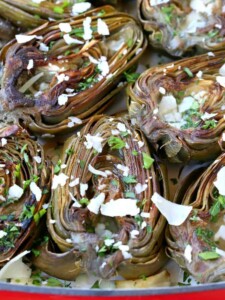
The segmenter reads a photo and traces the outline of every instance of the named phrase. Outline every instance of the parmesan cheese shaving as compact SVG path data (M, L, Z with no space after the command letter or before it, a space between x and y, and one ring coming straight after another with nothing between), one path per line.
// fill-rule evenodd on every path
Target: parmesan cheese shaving
M31 182L30 187L31 192L35 195L36 201L38 202L40 201L42 196L42 192L40 188L39 188L35 182Z
M126 198L128 199L122 198L115 200L111 200L105 204L102 204L101 207L101 214L106 216L113 217L123 217L127 215L134 216L135 216L140 212L140 208L137 207L137 200Z
M217 188L220 195L225 196L225 166L221 168L217 174L217 177L216 181L213 182L216 188Z
M100 193L97 197L91 199L90 202L87 207L92 213L97 214L99 213L99 210L101 206L104 202L105 198L105 194L104 193Z
M153 203L154 203L161 213L167 220L169 224L174 226L178 226L184 223L185 219L186 220L193 208L190 206L180 205L169 201L164 198L157 193L154 193L151 199Z

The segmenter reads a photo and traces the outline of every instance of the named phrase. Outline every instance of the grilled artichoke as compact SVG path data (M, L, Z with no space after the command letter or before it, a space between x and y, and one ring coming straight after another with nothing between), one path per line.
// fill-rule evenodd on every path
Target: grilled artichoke
M134 18L124 13L119 13L109 5L90 11L83 16L58 22L50 22L24 36L20 35L13 41L2 49L2 59L4 63L0 104L1 118L12 122L19 119L22 125L34 132L55 134L70 130L87 121L91 115L104 110L110 103L111 98L124 86L120 84L124 72L134 65L146 47L146 43L142 32Z
M168 245L167 251L169 256L175 260L178 264L196 278L196 280L202 283L223 280L225 279L224 263L225 251L224 236L225 238L225 223L224 219L225 199L224 181L225 175L225 154L223 154L200 176L194 175L180 183L180 188L175 197L175 201L179 202L181 201L186 205L192 206L193 209L187 220L181 226L169 226L166 234Z
M158 192L164 195L168 194L166 175L165 169L151 158L148 147L143 135L140 131L133 129L130 123L125 116L116 117L96 116L91 119L77 136L73 136L65 143L59 163L54 167L55 173L52 185L52 195L47 216L47 226L52 239L61 251L60 254L54 253L54 249L46 247L42 250L40 255L34 259L34 264L46 273L62 279L73 280L80 273L85 272L92 273L103 278L110 278L117 273L128 279L134 279L144 275L155 274L164 264L166 260L163 241L165 220L151 201L151 197L154 192Z
M10 259L19 252L30 247L34 238L37 233L37 226L41 217L46 212L42 206L45 203L50 183L49 180L49 174L41 146L31 139L26 132L17 126L13 125L0 129L0 139L1 143L0 150L0 235L0 266L4 265Z
M191 159L204 161L209 159L214 158L224 150L225 142L223 135L225 128L225 121L224 117L225 103L224 93L225 83L225 78L224 51L220 51L207 55L202 55L178 61L172 64L154 67L144 72L134 84L128 87L129 103L128 102L130 116L140 127L146 135L153 146L158 155L172 162L185 162Z
M5 19L9 21L17 27L27 31L28 29L34 28L43 24L50 19L57 20L62 20L86 11L91 8L91 3L86 3L78 4L79 8L77 5L76 0L72 1L58 1L46 0L39 3L31 0L0 0L0 16Z
M180 56L192 50L207 51L218 50L224 48L225 43L224 28L224 1L190 0L181 1L173 0L138 0L138 9L139 17L145 29L148 33L150 43L155 47L163 49L174 56Z

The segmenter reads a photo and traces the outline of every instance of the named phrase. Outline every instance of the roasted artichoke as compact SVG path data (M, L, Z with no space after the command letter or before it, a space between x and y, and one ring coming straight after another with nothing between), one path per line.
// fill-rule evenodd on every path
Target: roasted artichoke
M130 116L140 127L148 138L150 142L159 156L167 159L171 162L185 162L191 159L203 161L214 158L224 150L225 142L225 138L223 133L225 129L225 121L224 117L225 107L225 100L224 96L225 80L224 50L212 53L194 57L178 61L170 64L154 67L144 72L138 79L135 84L128 86L129 104L128 102Z
M43 153L42 147L29 137L29 135L16 125L4 127L0 131L0 195L0 266L4 265L10 259L24 249L29 249L33 240L37 234L40 218L44 215L46 211L43 206L50 191L49 187L50 183L49 173Z
M139 18L148 34L150 43L155 47L163 49L174 56L181 56L193 50L197 50L202 52L223 49L225 44L224 17L224 1L191 0L178 1L176 0L138 0L138 8Z
M33 132L54 134L71 130L88 120L90 116L105 109L110 103L111 98L124 86L120 82L125 71L133 67L146 47L146 42L142 32L134 18L124 13L120 13L110 6L106 6L90 11L84 16L77 17L59 22L49 22L26 35L17 35L16 39L3 48L1 57L4 64L2 82L2 88L0 94L0 108L1 114L0 118L11 122L19 120L21 124Z
M180 202L181 200L184 205L192 206L193 210L185 222L179 226L169 226L166 234L168 245L167 251L169 256L175 260L178 264L196 278L196 280L202 283L223 280L225 279L224 261L225 253L225 246L224 242L225 232L225 222L224 218L225 200L224 177L225 179L225 154L221 154L215 161L199 178L196 173L180 183L180 188L175 197L175 201Z
M34 264L46 273L62 279L74 280L77 275L84 272L91 273L104 278L110 278L117 274L129 279L133 279L154 274L163 266L166 260L164 245L164 236L165 220L151 201L151 196L155 192L168 196L166 173L165 168L153 160L150 155L147 144L142 133L132 127L126 116L114 117L94 116L77 135L73 136L65 143L60 160L55 166L52 187L52 194L47 217L47 224L50 236L62 253L56 253L52 247L42 249L41 254L34 259Z

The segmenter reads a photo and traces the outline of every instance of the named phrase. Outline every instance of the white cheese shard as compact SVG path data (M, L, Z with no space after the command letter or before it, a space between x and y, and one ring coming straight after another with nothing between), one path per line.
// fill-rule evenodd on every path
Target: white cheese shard
M137 234L138 236L140 232L137 230L132 230L130 233L130 235L131 239L135 239L137 236Z
M223 132L222 137L222 141L225 141L225 132Z
M58 103L60 106L65 105L68 101L68 95L66 94L62 94L60 95L59 95L58 99Z
M30 184L30 188L31 192L35 195L36 201L38 202L40 201L42 196L42 192L40 188L39 188L35 182L31 182Z
M70 128L76 125L77 123L78 125L82 124L82 120L76 117L73 116L68 118L70 121L69 123L68 121L68 127Z
M150 213L148 212L141 212L140 216L143 218L150 218Z
M32 35L18 34L19 35L15 35L15 37L18 43L21 44L26 43L32 40L37 37L36 35Z
M72 7L72 16L77 16L77 15L85 12L91 8L91 3L87 2L83 2L79 3L75 3Z
M67 180L69 179L69 177L63 173L61 173L58 175L55 174L52 181L52 187L50 188L55 189L58 187L59 184L61 187L65 185Z
M105 21L104 21L100 18L98 18L97 23L97 32L101 35L105 36L110 35L109 29Z
M88 184L86 184L80 183L80 193L82 197L85 196L86 192L88 188Z
M164 87L159 87L159 92L164 95L166 94L166 91Z
M35 161L39 164L42 162L42 158L39 156L35 156L33 157Z
M117 163L116 168L122 171L123 172L123 176L125 176L125 177L129 175L129 167L119 164L118 165Z
M140 213L140 208L137 207L137 200L126 198L128 199L122 198L115 200L111 200L108 202L104 204L102 204L100 210L101 210L101 214L106 216L113 217L123 217L127 215L134 216L135 216Z
M120 122L117 124L117 129L122 132L126 132L127 130L126 126L124 126L126 125Z
M77 39L73 38L68 34L64 34L63 37L64 40L67 45L76 44L84 44L84 42Z
M90 202L87 207L89 210L90 211L95 214L98 214L101 206L104 202L105 198L105 194L104 193L100 193L97 197L91 199Z
M192 261L192 250L193 250L191 245L188 244L185 249L184 253L184 257L187 259L188 263L191 263Z
M217 174L217 177L216 181L213 182L216 188L217 188L220 195L225 196L225 166L221 168Z
M225 76L216 76L216 80L221 86L225 87Z
M209 113L205 112L201 117L202 120L207 120L212 118L218 114L216 113Z
M85 134L86 142L84 142L84 144L87 150L88 149L92 149L92 148L98 152L99 153L103 152L102 151L102 143L104 140L103 138L98 135L93 135L87 134L86 136Z
M10 260L0 271L0 280L11 279L26 279L30 278L31 274L31 270L26 264L22 262L22 258L26 255L30 253L30 251L27 251L27 250L23 252L11 259Z
M56 220L50 219L49 222L51 224L55 224L56 222Z
M90 163L88 166L88 169L92 174L99 175L106 178L107 176L108 175L104 172L96 169L92 166L91 165Z
M120 251L121 251L123 256L125 260L132 258L132 255L128 252L129 250L129 246L127 245L119 245L119 247L118 247Z
M1 146L4 147L7 143L7 139L3 138L1 138Z
M225 76L225 64L223 64L219 70L219 74L222 76Z
M202 79L203 73L201 70L197 72L196 77L199 77L197 78Z
M35 3L39 4L44 1L47 1L45 0L32 0L33 3Z
M81 179L77 178L75 179L69 183L69 187L73 187L79 184L80 180Z
M44 43L40 43L39 50L44 52L48 52L49 51L49 47L45 44Z
M213 57L215 57L215 54L212 52L208 52L208 54L207 52L208 56Z
M139 194L146 190L148 186L147 184L143 184L143 186L141 183L137 183L135 186L135 190L136 194Z
M73 195L70 191L69 193L71 200L75 201L74 202L72 206L75 207L79 208L83 206L78 202L78 201Z
M101 56L99 61L98 64L98 68L101 72L102 77L103 76L106 76L109 72L109 66L107 60L108 59L104 56Z
M16 184L15 184L9 188L8 194L8 198L9 198L18 199L16 200L20 199L23 194L23 192L24 192L22 188Z
M88 40L92 39L92 31L93 33L91 26L91 21L92 21L90 17L86 17L86 18L83 22L83 26L84 30L83 39L88 41Z
M68 33L72 31L72 27L71 27L70 23L59 23L59 25L58 25L61 32L63 32Z
M34 66L34 61L35 60L31 59L28 61L27 70L28 70L32 69Z
M6 232L2 230L0 230L0 239L7 235L7 232Z
M225 251L221 249L217 248L215 250L216 253L223 257L225 257Z
M219 228L219 230L215 233L214 238L215 241L219 241L217 240L221 239L225 240L225 225L221 225Z
M109 247L115 243L115 240L113 239L105 239L104 244L108 247Z
M170 0L150 0L150 4L151 6L155 6L170 2Z
M154 193L151 199L161 213L167 220L169 224L174 226L178 226L184 223L185 219L186 220L193 208L192 206L180 205L169 201L164 198L157 193Z
M180 113L182 113L190 109L193 104L195 100L193 97L189 96L185 97L184 97L182 101L178 106L178 109Z
M63 73L59 74L56 74L56 76L59 84L60 83L64 81L69 81L69 76L68 76Z
M211 1L214 3L207 3L207 1L203 0L191 0L190 5L191 8L197 12L202 13L204 13L208 15L209 16L213 14L213 9L215 5L214 1ZM208 2L210 2L209 0Z

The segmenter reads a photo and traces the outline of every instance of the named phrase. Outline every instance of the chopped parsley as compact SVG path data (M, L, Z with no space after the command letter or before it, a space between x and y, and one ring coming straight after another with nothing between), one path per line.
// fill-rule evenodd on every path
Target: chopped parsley
M116 149L120 149L124 148L126 144L125 143L125 142L118 137L112 136L108 139L108 144L111 148L112 150Z
M203 260L212 260L217 259L221 256L219 254L213 251L204 251L206 252L201 252L197 255Z
M154 160L151 156L146 153L143 152L142 154L143 160L144 165L143 166L145 169L149 169L152 165L154 161Z

